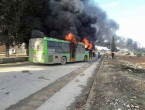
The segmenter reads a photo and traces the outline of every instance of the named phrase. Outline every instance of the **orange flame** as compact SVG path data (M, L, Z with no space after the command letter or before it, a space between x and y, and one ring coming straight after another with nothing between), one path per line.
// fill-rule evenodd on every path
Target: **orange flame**
M91 42L89 46L89 50L92 50L93 48L93 42Z
M84 47L87 49L89 46L89 40L85 38L84 38L82 42L84 43Z
M69 34L65 36L65 40L70 41L76 44L77 42L75 36L71 33L69 33Z
M93 48L93 42L90 43L88 39L84 38L82 42L84 43L85 50L86 49L92 50Z

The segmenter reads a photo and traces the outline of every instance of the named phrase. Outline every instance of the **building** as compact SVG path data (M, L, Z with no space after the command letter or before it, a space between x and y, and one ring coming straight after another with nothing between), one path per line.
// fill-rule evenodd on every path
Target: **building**
M25 44L24 43L20 45L22 46L17 47L19 46L10 47L9 53L10 52L11 55L12 51L11 53L10 51L13 50L14 50L14 53L18 54L18 53L22 54L26 54ZM0 53L3 53L3 55L6 51L6 46L1 44L1 41L0 43ZM1 29L1 25L0 28L0 34L2 32Z
M23 43L22 45L18 47L19 46L10 47L10 51L9 49L10 55L11 53L20 54L26 54L25 44ZM0 53L5 53L6 51L6 46L4 45L0 45ZM12 51L14 52L11 52Z
M5 52L6 50L6 49L5 45L1 45L0 48L0 52Z

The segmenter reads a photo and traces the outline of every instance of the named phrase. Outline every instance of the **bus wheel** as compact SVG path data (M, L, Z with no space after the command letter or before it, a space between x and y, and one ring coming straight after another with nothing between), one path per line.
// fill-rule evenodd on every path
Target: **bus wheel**
M87 60L87 56L85 56L84 59L85 63Z
M62 57L61 59L61 63L62 65L66 64L67 60L66 61L66 57Z

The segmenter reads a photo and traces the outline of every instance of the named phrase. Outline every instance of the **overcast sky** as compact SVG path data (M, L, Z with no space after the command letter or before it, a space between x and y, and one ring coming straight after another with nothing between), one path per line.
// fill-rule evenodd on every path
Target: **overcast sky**
M120 26L120 28L118 32L117 30L117 35L123 36L128 38L132 38L132 39L137 41L141 43L141 45L145 46L145 0L93 0L98 3L100 7L102 7L107 13L108 17L115 20Z

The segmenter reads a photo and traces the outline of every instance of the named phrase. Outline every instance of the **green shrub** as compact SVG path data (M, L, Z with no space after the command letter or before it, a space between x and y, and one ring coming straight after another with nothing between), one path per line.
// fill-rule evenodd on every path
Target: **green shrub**
M138 57L140 57L144 54L142 52L138 52L136 55Z
M137 55L136 51L134 54L135 55Z

